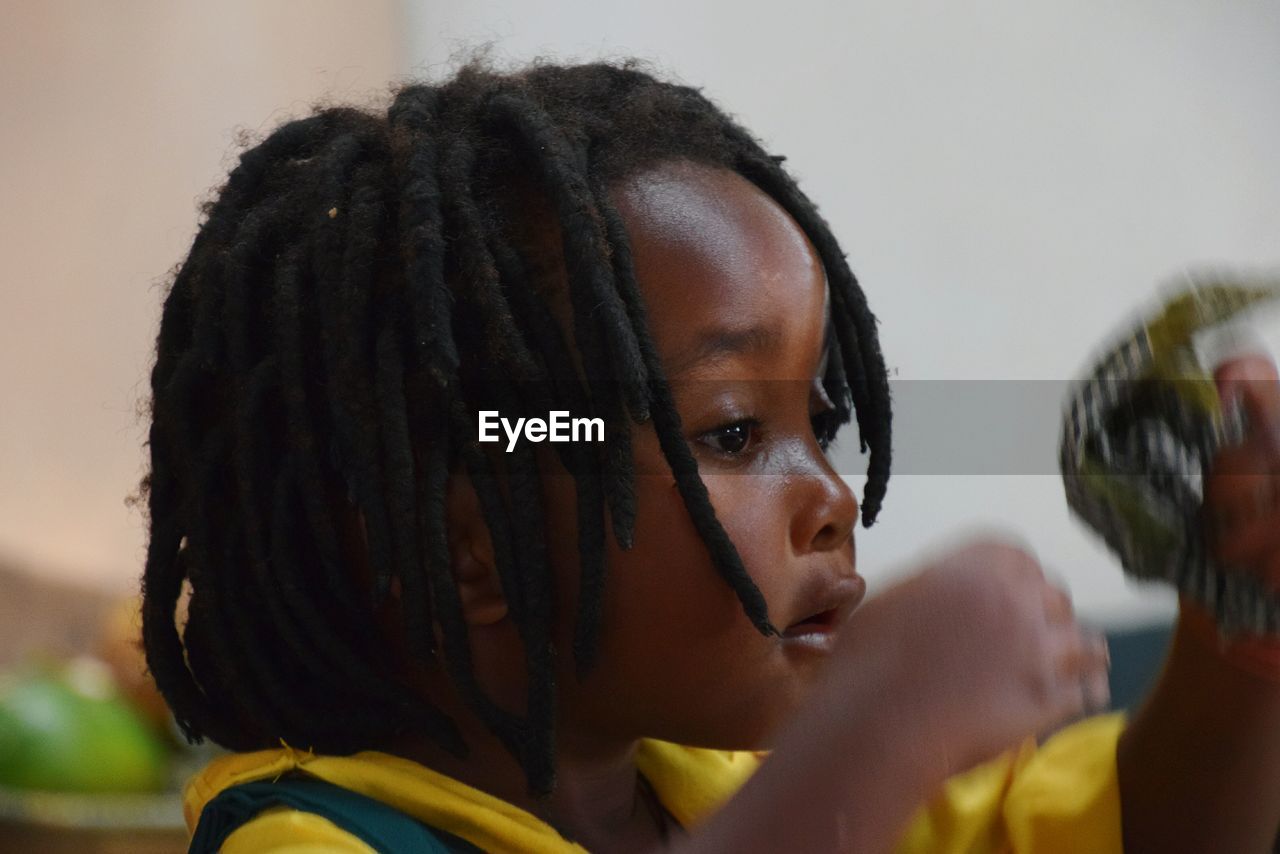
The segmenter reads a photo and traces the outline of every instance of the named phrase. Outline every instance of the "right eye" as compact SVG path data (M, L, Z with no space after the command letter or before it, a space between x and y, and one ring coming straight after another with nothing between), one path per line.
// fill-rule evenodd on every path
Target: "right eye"
M759 424L751 419L745 419L721 426L703 434L698 440L710 447L717 453L727 457L737 457L745 453L754 442Z

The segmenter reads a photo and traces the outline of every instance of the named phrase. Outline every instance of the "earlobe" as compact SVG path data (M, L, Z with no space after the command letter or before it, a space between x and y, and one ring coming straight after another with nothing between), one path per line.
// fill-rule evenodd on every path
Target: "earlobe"
M476 558L467 544L463 544L462 555L455 552L454 571L464 620L468 626L488 626L502 621L508 614L508 607L494 566Z
M447 512L452 570L459 594L464 621L470 626L487 626L499 623L508 616L509 609L501 587L491 536L472 485L466 476L456 472L450 477L447 492Z

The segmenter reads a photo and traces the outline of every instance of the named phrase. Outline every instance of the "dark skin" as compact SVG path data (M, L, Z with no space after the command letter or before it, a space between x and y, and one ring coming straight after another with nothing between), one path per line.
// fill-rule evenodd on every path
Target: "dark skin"
M1118 751L1126 851L1269 852L1280 831L1280 642L1245 641L1271 650L1272 678L1230 664L1230 654L1205 628L1194 604L1184 601L1170 656L1156 689L1124 733ZM1263 578L1272 589L1280 588L1280 508L1257 497L1275 494L1280 458L1280 383L1274 363L1266 356L1254 355L1230 360L1215 372L1221 397L1241 396L1255 428L1243 444L1220 452L1206 484L1206 519L1218 559Z
M613 196L628 229L652 333L716 512L768 602L774 623L783 628L812 615L815 585L837 578L850 608L865 586L855 572L852 531L858 515L858 502L818 445L811 418L829 407L819 383L826 329L826 280L816 253L794 221L765 195L734 173L681 166L622 184ZM624 551L609 537L609 570L597 668L579 685L568 655L561 656L557 790L547 803L537 803L526 794L523 772L490 733L465 709L438 666L419 673L423 689L460 723L473 755L465 764L425 742L401 745L397 751L554 821L592 851L642 851L659 841L657 822L637 795L636 740L647 737L725 749L764 748L776 726L794 712L813 681L826 654L790 640L764 637L750 624L731 589L720 578L680 499L651 426L634 428L637 510L634 548ZM526 707L523 653L498 582L489 535L469 480L459 472L449 481L448 514L453 557L479 678L499 704L520 712ZM577 562L573 482L551 453L543 453L549 556L556 570L558 613L575 614ZM570 649L572 620L560 620L556 639L560 649ZM763 426L732 425L750 416Z
M560 656L556 792L545 802L530 798L518 763L468 710L437 663L429 662L413 673L419 688L456 720L473 752L462 762L425 740L407 739L391 749L564 827L588 850L610 852L657 850L662 819L643 799L634 758L641 737L726 749L776 749L773 757L706 830L676 844L684 852L731 850L773 839L781 850L888 850L911 809L948 776L1085 707L1080 687L1100 680L1100 655L1076 627L1066 595L1045 583L1033 558L1008 546L969 548L870 602L842 628L835 652L759 634L717 573L674 487L651 427L633 429L638 513L634 548L623 552L611 538L598 667L579 684L569 654ZM803 232L767 195L729 171L678 163L651 168L613 188L612 195L627 227L651 330L712 503L767 602L773 623L784 630L812 614L815 584L844 578L842 620L863 592L853 564L857 501L823 452L810 420L828 406L815 379L821 375L828 298L821 264ZM1117 752L1126 850L1265 851L1280 821L1280 688L1242 673L1182 626L1158 689L1129 727ZM487 527L465 474L452 475L447 498L451 550L479 680L500 705L521 713L526 690L522 648L501 592ZM557 648L570 649L576 601L577 561L573 482L542 445L549 556L557 578ZM1220 542L1251 546L1249 566L1280 580L1280 516L1253 520ZM1035 694L1040 706L1019 713L1019 697L1002 693L1022 668L1041 674L1044 661L1058 662L1061 678ZM929 609L962 613L930 637L917 627L906 652L892 639ZM1248 485L1219 478L1210 483L1210 508L1238 502ZM1280 413L1280 384L1268 366L1268 381L1251 385L1258 404ZM1241 450L1250 465L1280 460L1273 446L1254 441ZM985 627L968 618L984 607L994 623L1006 614L1027 618ZM549 288L563 321L568 320L562 282ZM826 817L848 812L857 803L852 819L829 831ZM771 822L783 807L789 822Z

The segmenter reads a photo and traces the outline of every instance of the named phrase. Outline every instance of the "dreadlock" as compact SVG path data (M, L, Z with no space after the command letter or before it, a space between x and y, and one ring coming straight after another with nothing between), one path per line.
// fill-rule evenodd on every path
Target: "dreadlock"
M739 171L782 205L809 236L827 270L835 332L824 385L843 424L856 412L862 450L870 455L862 524L872 525L885 492L890 462L890 401L875 319L828 226L780 163L696 89L658 81L632 62L563 66L537 64L517 73L499 73L476 60L443 84L403 86L386 113L329 107L282 126L244 153L212 203L164 302L154 364L147 492L150 532L144 579L144 641L150 670L189 740L207 737L238 751L285 742L349 754L391 734L421 731L460 757L467 750L453 721L402 684L405 660L392 660L369 627L395 583L410 656L440 655L467 702L524 767L532 794L554 788L554 588L544 537L538 458L524 446L499 460L476 445L475 412L487 406L523 415L560 408L604 418L608 431L603 450L570 443L555 447L576 485L581 577L572 653L580 678L594 664L606 573L606 511L619 546L630 548L636 519L630 424L652 422L688 511L715 565L761 633L775 633L763 599L713 510L651 340L623 223L608 197L608 186L648 166L676 157ZM531 689L526 715L509 714L485 695L474 675L462 609L449 564L444 499L448 476L460 469L470 475L492 537L502 590L524 646ZM573 317L568 330L554 320L525 240L519 186L544 198L558 225ZM185 589L189 594L185 627L176 614Z

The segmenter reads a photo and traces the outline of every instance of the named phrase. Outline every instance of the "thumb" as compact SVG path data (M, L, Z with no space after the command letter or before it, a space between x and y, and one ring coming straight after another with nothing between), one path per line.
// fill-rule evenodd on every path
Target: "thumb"
M1226 406L1236 399L1241 401L1247 414L1250 434L1264 440L1276 455L1280 457L1280 377L1275 362L1266 354L1254 353L1230 359L1220 364L1213 374L1221 400Z

